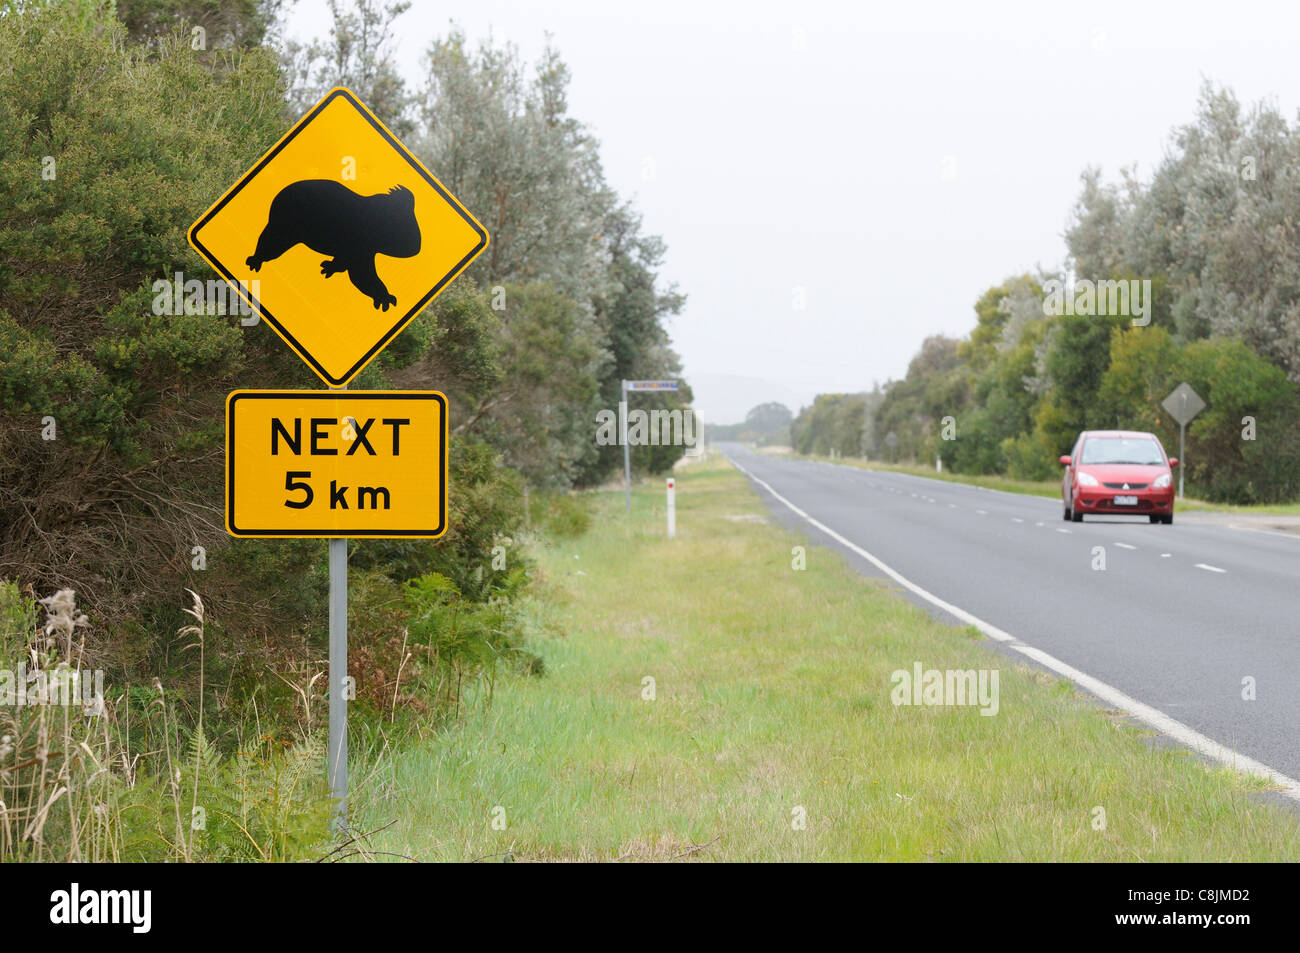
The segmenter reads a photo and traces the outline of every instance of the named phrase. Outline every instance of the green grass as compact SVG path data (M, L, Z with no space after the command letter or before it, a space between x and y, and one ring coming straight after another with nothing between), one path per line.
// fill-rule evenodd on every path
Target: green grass
M1300 818L1255 796L1264 783L1206 765L1183 751L1153 747L1129 724L1076 696L1070 685L1017 665L979 645L976 631L943 626L881 584L858 576L832 551L810 546L805 571L792 570L792 549L805 540L774 525L745 478L716 460L679 471L677 540L664 539L662 483L636 489L631 519L624 517L621 492L596 495L597 516L587 535L542 551L543 592L531 605L531 647L547 661L544 677L500 679L491 705L475 701L455 727L404 747L357 772L356 823L369 831L391 823L374 841L375 848L429 860L637 860L1285 860L1300 856ZM890 700L891 673L919 661L927 668L1000 670L999 713L989 718L972 707L896 707ZM641 697L647 676L657 683L654 701ZM806 829L792 823L802 808Z
M934 467L911 463L891 463L879 461L867 461L856 458L831 458L823 456L790 454L790 458L834 463L865 469L895 472L988 488L1000 491L1060 499L1061 483L1059 479L1039 481L1021 480L998 475L966 474L935 471ZM1181 510L1266 515L1300 515L1300 503L1239 505L1219 503L1185 497L1177 502L1176 508Z

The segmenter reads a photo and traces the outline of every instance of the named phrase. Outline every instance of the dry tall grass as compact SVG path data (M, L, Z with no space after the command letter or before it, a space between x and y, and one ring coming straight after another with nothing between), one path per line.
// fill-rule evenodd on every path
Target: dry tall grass
M178 705L156 678L143 717L152 722L147 750L132 750L132 711L127 692L102 691L102 679L84 667L91 628L71 589L40 600L21 595L13 583L0 583L0 861L92 861L292 860L319 857L326 848L329 803L320 770L323 757L318 740L309 735L290 743L254 730L224 759L204 734L202 675L193 719L180 715L191 707ZM200 673L205 663L205 609L199 596L190 590L192 624L179 629L176 637L188 640L182 650L200 652ZM44 608L44 624L37 621L37 604Z

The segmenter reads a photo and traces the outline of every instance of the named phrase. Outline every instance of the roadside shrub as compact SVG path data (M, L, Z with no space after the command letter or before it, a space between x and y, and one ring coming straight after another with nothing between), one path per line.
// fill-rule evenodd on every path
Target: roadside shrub
M1006 463L1006 475L1016 479L1035 481L1051 479L1059 470L1056 458L1053 458L1041 441L1031 434L1022 434L1016 437L1004 440L1001 445L1001 450Z
M569 494L553 494L546 499L541 521L543 528L550 534L559 538L572 539L583 535L590 528L591 516L584 501L581 497Z

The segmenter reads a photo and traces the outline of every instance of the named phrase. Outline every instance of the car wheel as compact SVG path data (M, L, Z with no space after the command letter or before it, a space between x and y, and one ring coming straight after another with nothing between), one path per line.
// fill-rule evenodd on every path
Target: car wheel
M1071 512L1070 508L1067 504L1063 509L1063 520L1067 521L1071 521Z
M1169 514L1161 517L1162 524L1167 525L1171 525L1173 522L1173 514Z
M1163 521L1163 517L1157 514L1152 514L1154 515L1149 515L1149 521L1152 525Z
M1070 510L1070 517L1072 522L1079 523L1083 522L1083 513L1079 511L1073 505Z

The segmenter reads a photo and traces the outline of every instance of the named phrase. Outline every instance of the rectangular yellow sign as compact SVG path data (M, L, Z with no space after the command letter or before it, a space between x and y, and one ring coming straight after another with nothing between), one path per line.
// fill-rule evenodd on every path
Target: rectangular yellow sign
M240 390L228 395L226 447L226 527L231 536L244 537L335 538L437 538L446 531L448 418L446 397L434 391L266 391Z

